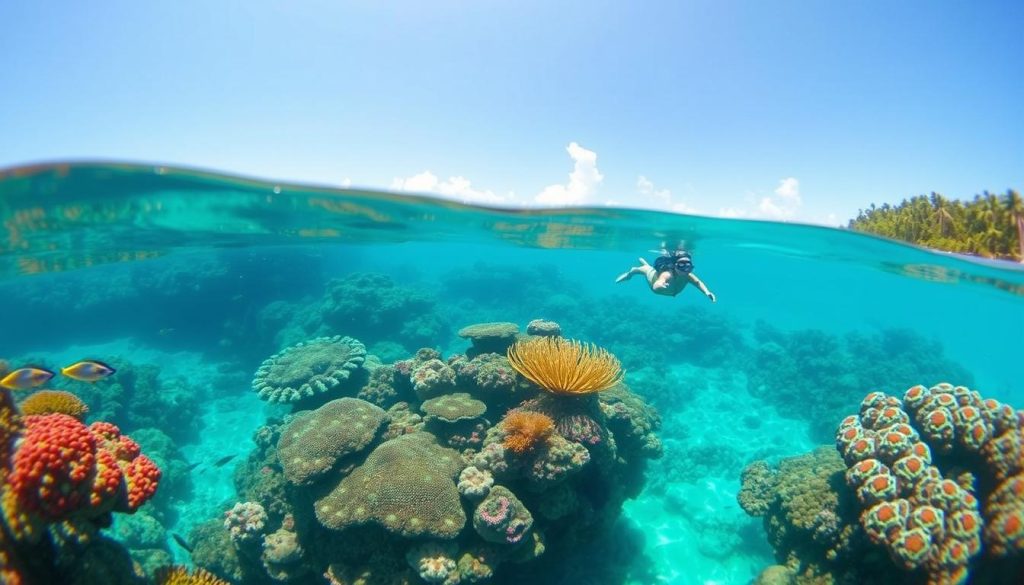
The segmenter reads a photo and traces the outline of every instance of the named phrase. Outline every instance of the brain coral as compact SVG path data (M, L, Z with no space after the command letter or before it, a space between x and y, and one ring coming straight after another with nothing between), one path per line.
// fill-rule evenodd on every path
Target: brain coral
M364 463L341 481L335 489L315 502L316 516L323 526L337 530L356 525L377 523L391 532L408 538L426 536L448 539L456 537L465 524L466 518L454 478L464 466L458 452L437 445L433 434L418 432L395 438L381 444L369 455Z
M55 413L66 414L81 420L89 410L87 405L74 394L65 391L55 390L42 390L32 394L20 403L19 408L24 415L37 415Z
M282 431L278 444L278 455L287 479L293 483L299 485L311 483L333 468L341 458L363 450L373 441L382 425L389 419L387 413L379 407L362 400L348 397L331 401L314 411L305 411L297 414Z
M265 360L257 370L252 386L262 399L272 402L293 402L320 392L329 392L347 380L353 372L363 364L366 354L365 346L357 340L350 337L335 336L318 338L289 347Z

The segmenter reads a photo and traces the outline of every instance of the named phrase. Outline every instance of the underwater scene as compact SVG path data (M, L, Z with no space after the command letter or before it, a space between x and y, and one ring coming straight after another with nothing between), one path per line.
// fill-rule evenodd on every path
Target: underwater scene
M1016 584L1024 582L1024 267L940 253L841 229L611 208L508 210L388 193L279 184L178 168L109 164L51 164L0 170L0 486L0 580L6 584L547 584Z

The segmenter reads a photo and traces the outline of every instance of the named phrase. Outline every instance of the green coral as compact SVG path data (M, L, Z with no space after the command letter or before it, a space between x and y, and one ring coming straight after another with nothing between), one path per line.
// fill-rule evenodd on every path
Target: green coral
M307 484L316 480L336 466L342 458L361 451L371 444L381 427L388 419L387 413L379 407L362 400L347 397L331 401L314 411L299 412L282 431L278 443L278 456L287 479L297 485Z
M641 451L647 456L658 459L662 454L663 448L660 440L655 433L661 427L661 418L656 409L646 403L642 397L630 391L626 384L621 383L599 394L601 410L605 415L609 429L613 432L616 441L621 448Z
M252 386L261 399L271 402L294 402L318 393L326 393L335 389L349 379L353 372L361 367L367 354L364 345L359 341L350 337L335 336L318 338L291 346L265 360L257 370Z
M370 373L368 382L357 392L357 397L377 405L383 408L389 408L403 398L396 385L396 371L393 365L384 365L375 369Z
M858 506L844 483L845 465L833 447L820 447L809 453L782 460L775 470L763 462L754 462L743 471L743 484L739 497L742 506L751 514L759 513L764 516L763 524L777 560L793 569L797 575L793 583L881 582L876 574L892 567L883 557L881 566L873 556L871 563L865 560L868 556L867 541L858 521Z
M454 538L465 525L466 517L454 479L464 465L458 452L437 445L434 435L419 432L400 436L379 445L367 458L365 462L346 477L329 493L315 502L315 514L322 525L333 530L370 523L381 525L391 532L409 538L424 536L447 539Z

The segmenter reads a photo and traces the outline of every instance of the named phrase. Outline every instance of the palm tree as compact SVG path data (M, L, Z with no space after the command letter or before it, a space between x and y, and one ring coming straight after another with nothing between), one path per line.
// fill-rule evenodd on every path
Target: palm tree
M947 236L949 224L953 223L953 218L948 209L948 200L939 193L932 192L930 198L930 202L934 210L933 216L939 225L939 236Z
M1005 209L1011 220L1016 227L1018 250L1017 249L1018 260L1024 262L1024 199L1014 190L1010 189L1007 193Z

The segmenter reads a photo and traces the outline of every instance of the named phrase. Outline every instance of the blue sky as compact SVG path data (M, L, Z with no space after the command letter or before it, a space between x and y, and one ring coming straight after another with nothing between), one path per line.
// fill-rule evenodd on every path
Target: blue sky
M189 165L280 180L435 192L458 199L508 205L609 204L832 224L843 223L862 207L934 190L959 198L1024 186L1024 47L1024 2L532 2L349 2L180 0L173 2L1 3L0 18L0 166L55 159L109 159Z

